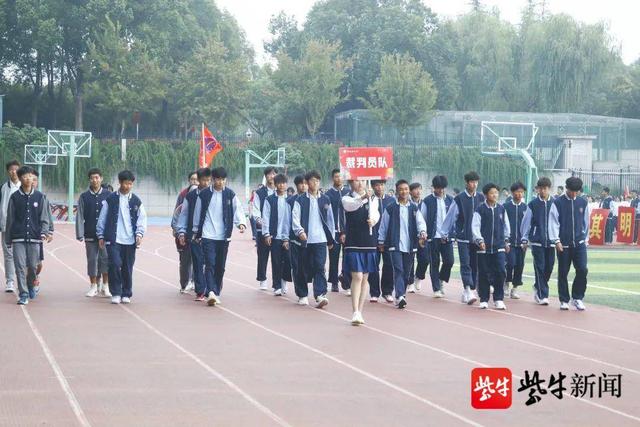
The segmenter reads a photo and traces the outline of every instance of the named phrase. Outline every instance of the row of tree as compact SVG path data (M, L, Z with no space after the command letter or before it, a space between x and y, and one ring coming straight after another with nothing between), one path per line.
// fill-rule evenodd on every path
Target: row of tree
M625 65L605 24L583 24L565 15L550 15L534 0L529 1L518 26L501 19L498 10L484 8L480 1L473 1L471 11L454 19L441 19L419 0L327 0L314 4L302 26L284 12L272 18L269 29L272 35L263 48L274 59L265 65L258 65L241 29L232 16L219 10L212 0L0 0L0 91L5 92L6 117L16 122L49 127L85 129L111 128L115 136L130 124L133 113L142 113L143 125L169 135L185 135L202 120L218 130L232 132L249 127L257 134L282 139L314 136L325 127L332 128L332 113L355 108L369 108L380 121L404 130L426 121L432 109L570 112L640 117L640 63Z

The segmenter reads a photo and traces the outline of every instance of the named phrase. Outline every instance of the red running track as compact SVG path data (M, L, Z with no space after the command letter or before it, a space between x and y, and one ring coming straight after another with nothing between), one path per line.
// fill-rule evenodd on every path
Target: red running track
M0 305L0 426L60 425L111 426L137 425L303 426L550 425L640 425L640 357L640 314L589 304L587 312L560 312L555 301L550 307L535 306L530 298L507 302L508 312L484 311L458 303L460 285L452 280L444 300L433 299L429 290L408 297L408 310L400 311L385 303L365 304L366 326L351 327L350 300L343 294L330 293L330 304L323 310L295 305L295 295L277 298L256 288L254 243L246 236L236 235L231 245L221 306L213 308L178 293L177 255L168 229L152 226L137 256L133 300L130 306L114 306L106 299L83 297L87 288L83 245L74 240L72 226L61 225L47 250L40 296L26 307L16 306L14 294L1 295ZM470 403L471 369L483 366L503 366L512 369L516 388L525 370L539 370L543 378L560 371L567 375L565 396L561 401L548 394L536 405L526 407L527 392L514 392L510 410L474 410ZM569 394L572 374L622 374L622 398L574 399Z

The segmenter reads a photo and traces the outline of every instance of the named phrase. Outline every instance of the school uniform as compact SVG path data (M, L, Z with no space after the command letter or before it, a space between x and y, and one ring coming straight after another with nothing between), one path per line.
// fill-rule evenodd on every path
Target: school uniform
M192 191L191 187L187 187L180 192L177 198L171 225L174 232L176 247L179 257L179 278L181 289L185 290L190 281L194 280L192 253L191 252L190 242L187 240L183 246L179 242L177 230L177 225L182 209L185 200L188 193Z
M382 260L382 272L378 269L374 272L369 274L368 279L370 287L370 296L378 298L382 295L383 297L392 295L394 286L393 273L393 269L389 252L385 251L381 253L379 252L376 253L378 267ZM378 204L379 217L381 218L386 208L396 202L395 197L384 194L382 197L374 196ZM379 233L380 221L373 228L373 233L376 237Z
M194 229L196 239L201 239L204 261L204 275L207 293L212 292L217 296L221 294L228 250L234 226L246 226L246 219L237 196L231 189L224 187L221 192L209 187L199 193L193 217L198 219L198 224Z
M587 247L589 235L590 210L585 199L581 197L571 199L565 194L554 201L550 209L548 227L549 238L554 245L560 242L563 247L563 252L557 252L558 262L558 290L560 302L567 303L571 300L584 300L587 283ZM575 276L570 294L568 287L568 274L572 263L575 269Z
M106 197L102 204L96 228L96 233L98 240L104 240L106 245L109 263L108 271L109 277L109 291L113 297L132 297L132 279L136 253L136 237L144 237L147 226L147 215L141 200L138 196L132 193L122 194L118 191Z
M312 278L314 298L324 296L327 291L327 282L325 274L325 266L327 255L327 246L335 244L335 228L333 214L329 198L325 195L312 196L308 193L297 196L292 212L292 229L297 237L304 232L307 236L307 241L301 242L301 252L299 270L306 275L304 286L296 286L296 295L300 298L307 297L308 291L306 283Z
M82 193L79 198L77 203L76 224L75 222L76 239L80 241L84 241L87 261L87 273L89 277L97 277L108 273L108 256L106 248L100 249L97 236L97 226L103 202L112 193L102 187L96 192L90 189Z
M640 226L640 196L635 198L630 202L630 207L634 208L635 210L635 223L633 239L633 243L637 243L638 239L638 233Z
M528 203L521 225L521 234L522 244L528 244L531 248L533 258L534 272L535 277L534 288L537 299L541 300L549 297L549 288L548 284L554 267L555 259L555 250L550 240L548 231L549 213L554 200L550 197L548 200L544 200L539 196Z
M9 179L0 186L0 229L2 240L2 246L4 261L4 270L7 287L7 291L12 291L16 276L12 249L6 243L6 238L5 234L9 232L6 226L8 206L11 196L21 187L20 180L14 183Z
M614 222L613 221L614 216L613 213L613 206L615 202L612 196L608 196L600 201L599 207L603 209L608 209L609 211L605 227L605 243L612 243L613 239Z
M449 195L444 195L444 197L437 197L434 193L424 198L422 205L422 213L425 219L427 230L427 241L431 266L430 271L430 276L433 292L442 291L442 282L449 282L451 270L454 263L453 244L452 240L443 241L442 226L448 211L453 203L453 198Z
M439 231L444 238L453 238L457 241L460 265L460 272L464 288L470 290L475 290L478 283L478 279L477 246L471 242L473 238L471 225L474 212L485 200L484 195L477 192L469 194L466 190L454 197L454 201L448 211L444 221L442 227ZM467 294L468 299L472 296Z
M290 216L289 253L289 261L291 270L291 274L295 289L302 289L303 287L307 287L307 281L305 272L302 267L302 243L293 230L292 221L292 213L295 202L299 196L299 194L295 194L287 198L287 203L289 206Z
M475 245L479 247L481 243L485 243L485 250L478 250L479 286L478 291L481 303L490 301L490 287L493 286L493 302L504 300L504 284L506 275L505 262L506 247L509 243L510 233L510 224L504 206L499 204L492 206L485 202L475 210L472 221L472 234Z
M263 238L271 237L272 239L270 248L271 258L273 289L277 290L282 288L282 280L291 281L291 271L287 262L290 256L289 250L284 247L285 241L288 245L289 240L291 223L291 214L286 195L279 195L276 193L267 197L266 202L264 206L262 220L262 232Z
M395 296L397 301L404 296L409 279L413 257L419 245L418 240L421 236L426 238L426 225L423 217L414 203L409 202L403 206L397 201L384 210L378 235L378 245L384 245L384 250L389 252L393 269L393 276Z
M252 216L256 223L256 234L257 260L257 273L256 280L260 282L266 281L267 278L266 273L270 250L269 246L266 245L263 238L262 227L262 214L265 202L267 197L275 193L275 188L271 188L264 186L255 191L252 208Z
M509 239L510 251L506 256L506 283L512 283L514 288L523 285L522 277L524 266L525 251L522 247L522 239L521 228L523 219L528 205L522 201L517 204L511 199L503 205L508 217L511 233Z
M416 254L415 259L412 259L412 264L413 263L409 280L409 284L414 284L416 278L420 280L424 280L426 276L426 272L428 268L430 259L429 254L429 246L427 241L424 247L418 247ZM418 201L411 200L411 202L415 204L418 209L419 214L423 216L424 220L423 207L423 201L422 199Z
M344 274L350 276L352 272L356 272L368 274L378 271L377 244L377 236L373 231L373 227L369 226L368 221L370 218L374 225L378 223L380 218L377 198L369 198L363 199L358 193L350 193L342 197L341 202L343 206L345 218L344 231L345 235L344 256L343 269L344 267Z
M20 188L10 196L7 209L4 238L4 244L12 250L15 274L17 280L20 303L24 303L29 297L34 298L32 282L29 277L34 278L40 259L40 244L45 236L50 235L50 210L49 203L45 195L38 191L33 189L27 194Z
M332 287L332 291L338 291L338 274L340 254L343 248L339 238L341 234L344 234L345 228L345 212L342 203L342 198L350 193L349 189L343 186L339 190L333 186L326 191L326 196L329 198L336 227L336 233L334 237L335 243L333 247L329 251L329 269L328 280Z
M185 251L188 251L190 255L195 291L198 297L206 295L208 290L204 275L204 255L201 242L193 239L194 234L197 230L200 218L195 216L195 209L201 192L201 188L195 188L186 194L182 202L181 207L176 226L176 232L177 236L184 235L185 239ZM185 285L183 275L184 273L181 262L181 285L184 289Z

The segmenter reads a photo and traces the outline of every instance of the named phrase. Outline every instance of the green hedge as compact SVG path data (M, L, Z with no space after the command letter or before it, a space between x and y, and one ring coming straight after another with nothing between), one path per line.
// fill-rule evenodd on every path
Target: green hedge
M120 144L93 140L91 159L76 158L75 187L79 191L87 185L86 173L93 166L102 170L106 180L110 180L122 169L130 169L138 176L154 176L166 190L175 191L185 183L188 172L196 167L198 147L195 141L174 144L164 141L129 141L127 148L127 162L120 161ZM507 186L519 179L523 179L525 172L524 164L505 158L492 158L481 155L476 149L455 148L421 147L414 151L413 147L396 147L394 154L396 176L410 179L414 168L447 175L451 186L463 186L462 176L469 170L476 169L486 183L489 179L501 186ZM317 170L327 179L332 169L338 165L338 148L334 145L302 142L292 143L279 143L274 141L244 145L230 144L215 158L213 166L225 166L230 176L244 180L245 149L250 148L260 154L266 154L269 150L282 146L286 147L287 173L291 176L313 169ZM28 126L18 128L10 125L5 127L0 140L2 163L14 158L22 160L24 143L46 143L46 131ZM46 185L56 188L67 188L67 158L60 158L57 167L45 166L43 170ZM261 170L253 170L251 182L260 182Z

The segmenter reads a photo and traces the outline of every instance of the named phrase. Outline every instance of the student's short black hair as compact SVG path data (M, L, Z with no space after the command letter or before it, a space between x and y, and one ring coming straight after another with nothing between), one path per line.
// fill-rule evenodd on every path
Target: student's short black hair
M409 185L408 181L404 179L399 179L401 180L396 181L395 186L396 190L397 190L399 186L404 184Z
M372 180L371 183L372 187L378 184L384 184L382 185L386 184L386 180Z
M212 170L212 178L215 179L223 179L227 178L227 172L225 168L223 167L218 167L213 169Z
M307 172L304 178L308 181L312 179L313 178L317 178L315 179L321 180L321 176L318 171L314 170Z
M286 175L282 174L277 174L274 178L274 184L285 183L289 182L288 181L288 179Z
M332 178L337 174L341 173L340 169L336 168L332 170L331 174Z
M518 190L522 190L526 191L526 187L522 182L518 181L511 185L510 190L512 192L514 192Z
M306 179L304 175L297 175L294 179L294 184L297 186L305 182Z
M39 174L37 170L37 169L34 168L34 172L33 173L36 178L39 178Z
M31 166L23 165L25 166L21 166L17 171L17 175L20 179L23 175L30 174L34 174L34 176L36 172L34 168L30 167Z
M432 180L432 186L435 188L439 189L443 189L447 187L448 185L448 181L446 176L442 175L436 175Z
M207 167L203 167L205 168L200 168L196 171L197 177L198 179L206 177L211 177L212 173L211 169Z
M608 194L610 193L610 188L606 186L602 188L602 191ZM572 190L575 191L577 190Z
M190 181L192 176L195 174L197 175L197 171L193 171L191 172L190 172L188 176L188 180Z
M499 186L493 183L488 183L483 186L482 191L484 195L487 195L491 189L495 189L499 192L500 191Z
M89 177L90 179L92 175L98 175L101 177L103 176L101 170L98 168L90 168L87 174L88 179Z
M537 182L536 187L540 188L542 187L546 187L550 188L552 185L551 180L547 177L540 177Z
M581 191L583 186L583 182L580 178L576 177L569 177L565 182L566 188L571 191Z
M295 193L295 189L292 187L288 187L287 189L287 193Z
M119 182L128 181L134 182L135 181L135 177L133 173L128 170L124 170L118 173L118 180Z
M418 188L422 188L422 185L420 183L416 182L409 184L410 191L411 191Z
M469 171L464 175L464 179L467 183L471 181L478 181L481 179L480 178L479 174L475 171Z
M563 191L564 191L564 186L558 186L557 189Z
M459 188L455 187L453 189L454 194L458 194L462 191Z
M21 165L19 161L15 159L6 163L6 171L8 171L12 166L16 166L19 168Z
M272 166L267 166L264 170L264 175L265 177L269 174L273 172L277 173L278 172L276 168Z

